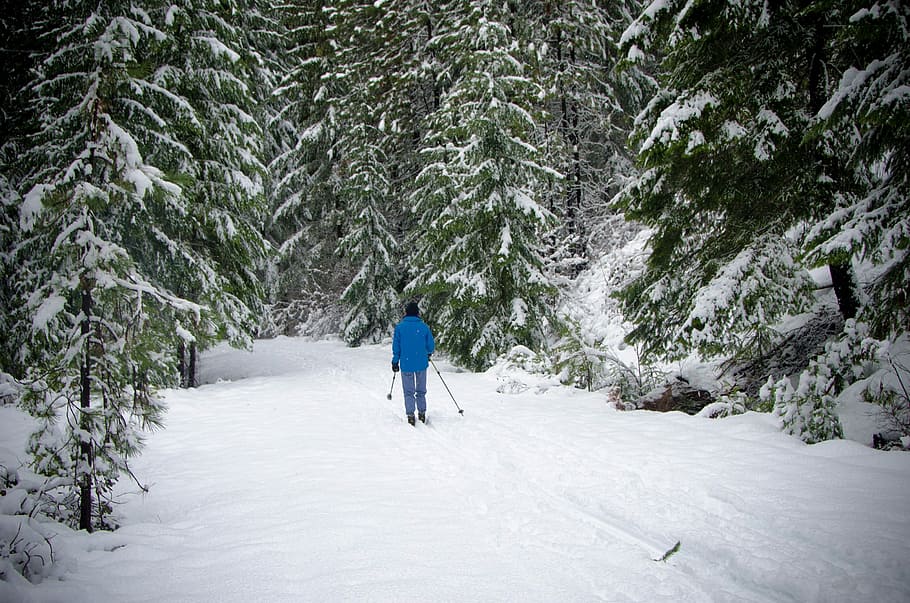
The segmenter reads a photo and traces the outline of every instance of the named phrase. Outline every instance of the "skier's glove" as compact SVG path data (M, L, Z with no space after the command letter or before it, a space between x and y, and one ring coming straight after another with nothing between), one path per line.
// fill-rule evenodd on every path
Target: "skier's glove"
M396 373L399 372L399 364L397 363L392 363L392 371Z

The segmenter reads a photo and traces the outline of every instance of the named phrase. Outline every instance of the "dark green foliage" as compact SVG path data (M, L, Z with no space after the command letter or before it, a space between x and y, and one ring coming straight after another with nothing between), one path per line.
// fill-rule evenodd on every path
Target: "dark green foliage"
M141 6L127 2L66 2L35 9L38 48L24 112L34 133L27 139L17 138L4 148L3 200L12 215L4 224L5 264L11 286L3 306L11 308L8 340L18 342L11 364L21 382L21 403L40 423L28 446L38 473L55 478L55 488L79 492L64 517L84 529L112 526L111 487L141 448L143 432L161 425L164 407L154 391L177 383L177 349L217 339L248 342L261 301L257 269L265 253L257 222L261 220L263 168L259 159L261 130L249 112L254 104L244 65L245 41L225 18L247 7L216 2L160 3L150 0ZM24 147L15 170L9 170L10 146Z
M663 46L663 92L650 103L634 136L643 170L642 176L627 188L622 204L627 216L654 228L647 273L623 293L624 309L637 325L631 338L645 342L658 333L651 350L676 356L694 347L706 354L737 352L760 329L784 314L804 308L808 282L798 261L801 254L800 226L828 215L833 207L835 185L849 186L838 167L838 161L807 140L813 115L821 107L817 70L821 68L827 24L837 13L821 13L788 3L769 7L764 3L695 2L683 12L681 3L670 3L652 19L641 17L639 41ZM727 321L712 325L720 306L726 306Z
M408 292L426 296L428 313L437 331L439 342L459 361L474 368L487 368L499 354L518 344L538 349L555 318L550 308L556 291L543 270L542 239L553 218L536 200L548 180L560 176L543 164L541 154L533 144L536 131L533 100L539 96L539 86L529 78L503 15L491 9L474 7L452 29L441 31L434 44L450 66L452 82L441 98L439 108L430 116L422 154L424 165L412 198L421 222L413 237L416 250Z

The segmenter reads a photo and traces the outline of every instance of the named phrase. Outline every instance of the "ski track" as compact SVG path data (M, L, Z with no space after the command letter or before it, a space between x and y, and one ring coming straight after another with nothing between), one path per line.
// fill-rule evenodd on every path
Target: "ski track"
M265 372L236 351L208 355L202 367L217 366L235 381L211 383L195 390L167 392L168 428L154 434L133 469L151 488L149 495L127 497L122 530L94 537L93 551L74 561L65 582L45 590L46 600L177 601L861 601L874 594L878 601L910 601L910 576L905 563L910 532L906 513L908 463L894 462L895 483L882 483L880 472L870 475L859 451L855 464L827 456L823 447L806 447L780 433L737 418L721 422L670 414L620 413L604 408L598 396L580 393L497 395L494 377L459 373L437 360L465 415L460 417L436 374L428 375L430 425L406 425L398 379L390 402L386 398L392 378L385 347L349 349L338 343L256 342L276 356ZM850 483L833 483L825 476L835 467ZM679 540L682 548L665 562L656 561ZM887 520L896 529L884 534L879 527ZM97 592L100 575L106 592Z

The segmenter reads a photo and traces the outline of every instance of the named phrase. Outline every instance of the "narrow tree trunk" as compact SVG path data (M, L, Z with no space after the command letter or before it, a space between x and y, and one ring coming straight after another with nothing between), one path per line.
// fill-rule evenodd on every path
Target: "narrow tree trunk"
M832 280L832 284L838 303L839 308L842 315L845 320L855 318L858 312L859 304L857 297L853 275L853 270L849 264L839 264L830 264L829 269Z
M188 346L182 339L178 344L177 350L180 376L180 386L183 388L192 388L196 386L197 348L195 342L190 342Z
M559 126L571 148L571 163L567 170L567 187L564 216L566 229L572 236L569 249L574 258L581 261L572 269L572 276L577 276L584 267L581 262L585 257L584 240L584 228L581 222L582 188L582 179L583 175L580 148L580 137L578 107L575 101L569 100L567 90L560 86L560 103L561 115L559 121ZM558 63L563 66L563 42L562 29L557 29L555 41ZM568 55L567 60L570 68L574 69L576 61L575 47L571 41L567 41Z
M84 337L82 363L80 369L80 403L81 409L80 428L82 432L80 436L80 470L84 472L80 477L80 516L79 527L89 532L93 532L92 521L92 489L93 459L91 439L91 422L89 414L91 403L91 377L92 365L91 361L90 322L93 306L90 284L83 279L81 298L81 306L83 317L81 327L81 332Z
M187 368L188 364L186 356L187 354L185 342L181 339L179 340L177 349L178 363L178 367L180 378L180 388L188 388L188 370Z
M197 382L196 378L197 362L197 349L196 342L194 341L190 343L189 350L189 359L187 375L188 387L192 388L196 387Z

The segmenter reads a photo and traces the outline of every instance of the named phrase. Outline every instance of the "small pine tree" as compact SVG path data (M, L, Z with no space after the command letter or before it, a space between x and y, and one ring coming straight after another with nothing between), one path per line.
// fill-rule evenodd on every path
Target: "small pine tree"
M844 438L843 430L836 411L840 394L849 386L870 376L875 366L887 352L887 344L871 337L869 326L851 319L846 322L842 335L839 339L826 344L824 353L810 362L809 367L799 375L797 386L793 387L789 378L785 377L776 382L770 378L761 391L760 398L773 405L775 414L780 417L785 431L801 438L809 444L826 440Z

